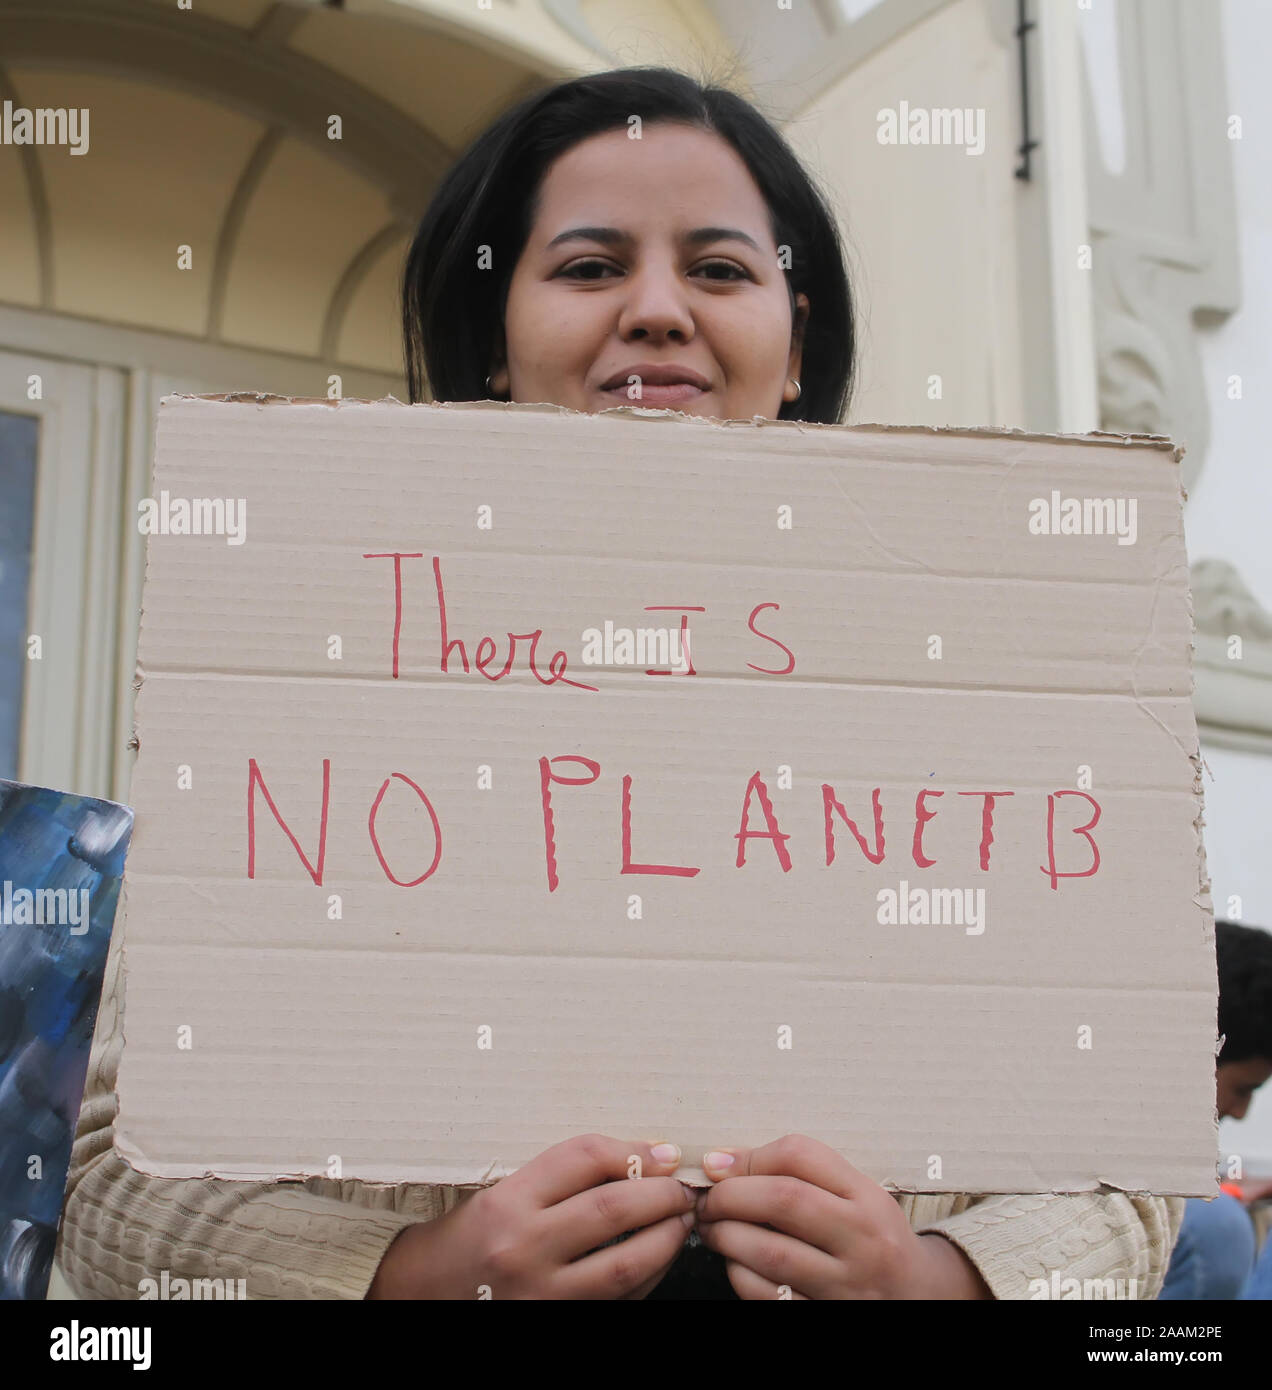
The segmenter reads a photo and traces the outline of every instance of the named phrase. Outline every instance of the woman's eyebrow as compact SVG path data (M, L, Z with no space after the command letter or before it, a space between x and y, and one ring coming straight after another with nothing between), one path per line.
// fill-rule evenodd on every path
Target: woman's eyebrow
M628 243L632 240L630 234L614 227L575 227L562 232L552 239L545 249L550 250L559 244L569 240L590 240L612 245ZM739 229L722 227L701 227L684 234L684 240L694 246L722 240L733 240L742 242L762 254L762 248L752 237Z

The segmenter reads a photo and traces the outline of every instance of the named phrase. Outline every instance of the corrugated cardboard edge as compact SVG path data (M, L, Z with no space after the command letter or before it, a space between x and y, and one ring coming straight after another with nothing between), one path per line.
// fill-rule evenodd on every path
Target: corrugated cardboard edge
M127 857L121 877L114 929L119 937L116 989L119 997L119 1050L113 1090L115 1107L111 1125L112 1148L127 1166L144 1176L157 1177L144 1168L141 1153L121 1131L122 1097L120 1086L127 1046L128 1013L127 1008L128 970L127 966L129 877ZM134 696L131 731L126 746L137 754L130 772L129 800L134 806L133 840L130 844L130 856L139 827L139 820L135 808L135 786L140 758L140 739L137 718L136 700L144 681L144 671L139 656L135 663L132 685ZM139 647L144 617L144 602L148 587L151 558L151 542L147 535L137 630ZM158 428L156 428L154 445L157 458L159 443ZM152 480L155 459L152 457L150 475Z
M767 426L804 432L828 429L867 433L1011 437L1024 441L1063 441L1169 450L1177 466L1186 450L1167 436L1093 431L1082 433L1047 433L1000 426L942 426L865 423L850 425L773 419L756 415L749 420L720 420L661 408L620 406L596 413L600 416L675 420L706 428ZM171 393L160 398L160 415L167 404L188 400L255 405L387 405L426 410L476 410L491 413L545 413L592 418L592 414L555 404L488 401L405 403L390 395L376 401L363 398L294 397L248 390L220 393ZM198 1179L245 1182L305 1183L315 1175L304 1172L226 1172L213 1166L180 1165L181 1172L147 1170L145 1156L118 1128L120 1099L117 1076L114 1147L125 1163L143 1175L181 1180ZM1194 823L1199 873L1198 907L1211 908L1202 829L1204 811L1200 742L1191 756L1195 771L1194 787L1203 800ZM432 1184L466 1190L479 1190L513 1171L496 1159L476 1178ZM1188 1195L1126 1188L1098 1180L1081 1186L1046 1190L1054 1196L1085 1192L1116 1192L1154 1196ZM705 1188L713 1185L700 1167L683 1166L675 1175L686 1185ZM374 1176L358 1180L368 1188L400 1187L406 1179ZM121 1039L126 1052L126 937L121 943L120 966L125 992ZM944 1195L931 1189L912 1189L886 1182L880 1185L890 1192ZM1195 652L1195 625L1190 587L1186 601ZM121 883L121 920L126 924L126 883ZM145 675L138 661L133 689L140 689ZM139 733L135 725L130 743L140 753ZM146 578L149 572L149 543L146 561ZM1195 685L1192 661L1189 680Z
M1002 426L953 426L889 424L881 423L834 424L754 416L749 419L723 419L691 415L665 408L617 405L596 413L580 411L553 403L530 403L487 400L406 404L391 395L375 400L354 397L330 398L293 397L261 392L238 391L206 394L174 393L160 398L160 409L167 403L188 400L265 405L320 405L337 408L343 405L388 405L419 410L475 410L493 413L552 413L589 418L619 417L673 420L704 428L769 427L807 432L821 430L1017 438L1023 441L1077 441L1102 445L1141 446L1171 451L1177 463L1183 458L1186 449L1167 436L1135 433L1125 434L1097 430L1083 433L1049 433Z
M228 1182L307 1183L322 1174L296 1171L279 1172L266 1169L230 1172L216 1166L204 1167L193 1164L170 1164L150 1165L143 1154L126 1136L117 1134L114 1145L116 1153L130 1168L144 1177L172 1181L209 1180ZM375 1170L353 1178L360 1186L371 1189L391 1189L403 1186L435 1186L474 1191L487 1187L516 1171L515 1167L496 1160L488 1165L476 1179L467 1176L450 1179L389 1176ZM1024 1190L1023 1195L1060 1196L1090 1193L1119 1193L1132 1196L1189 1197L1197 1194L1172 1190L1123 1187L1099 1179L1082 1184L1059 1188ZM967 1195L965 1189L951 1191L927 1187L919 1188L900 1185L885 1180L878 1185L890 1193L922 1196ZM699 1188L714 1186L700 1167L683 1165L673 1174L683 1185ZM976 1192L976 1196L1022 1195L1021 1188L1006 1193Z

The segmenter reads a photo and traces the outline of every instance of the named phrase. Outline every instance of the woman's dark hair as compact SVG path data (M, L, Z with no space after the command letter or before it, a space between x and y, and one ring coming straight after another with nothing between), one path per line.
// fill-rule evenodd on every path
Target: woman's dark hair
M1218 985L1218 1029L1225 1040L1218 1059L1221 1064L1258 1058L1272 1062L1272 933L1256 928L1218 920L1215 924Z
M795 294L804 291L811 305L804 330L800 397L782 405L778 418L836 423L842 419L851 393L855 359L853 303L835 216L786 141L758 110L737 94L664 67L637 67L600 73L567 81L527 98L500 116L461 156L436 189L409 249L401 286L407 383L411 402L424 400L425 380L437 400L474 400L487 398L486 378L503 323L508 287L533 223L536 196L550 164L583 139L627 125L634 114L644 125L672 121L709 130L732 146L748 168L768 206L776 245L790 247L787 281L794 312ZM481 246L490 246L489 270L478 263Z

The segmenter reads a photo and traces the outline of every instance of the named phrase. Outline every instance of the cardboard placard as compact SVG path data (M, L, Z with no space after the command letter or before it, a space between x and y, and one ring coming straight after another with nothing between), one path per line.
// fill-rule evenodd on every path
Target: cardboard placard
M1215 1191L1216 964L1201 837L1200 758L1191 700L1191 624L1176 447L1159 438L711 421L636 407L590 415L545 406L167 397L161 408L140 645L134 845L126 868L126 1030L116 1142L132 1164L153 1175L264 1178L332 1173L369 1180L473 1184L504 1175L559 1140L590 1131L679 1142L689 1177L706 1149L804 1132L832 1145L878 1182L909 1191Z

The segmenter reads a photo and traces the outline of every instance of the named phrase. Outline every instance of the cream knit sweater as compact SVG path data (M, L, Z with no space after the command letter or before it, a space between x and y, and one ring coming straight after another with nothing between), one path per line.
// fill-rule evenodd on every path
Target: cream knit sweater
M264 1183L206 1179L160 1180L139 1174L114 1150L115 1082L123 1041L119 960L122 932L115 932L71 1162L59 1252L60 1266L74 1292L84 1298L136 1299L141 1279L161 1277L245 1279L248 1298L363 1298L389 1244L403 1227L447 1212L467 1194L441 1186L391 1186L315 1178L300 1182ZM939 1232L963 1249L998 1298L1029 1299L1031 1279L1136 1279L1138 1298L1156 1298L1184 1212L1184 1199L1100 1193L1073 1195L905 1195L898 1198L914 1231Z

